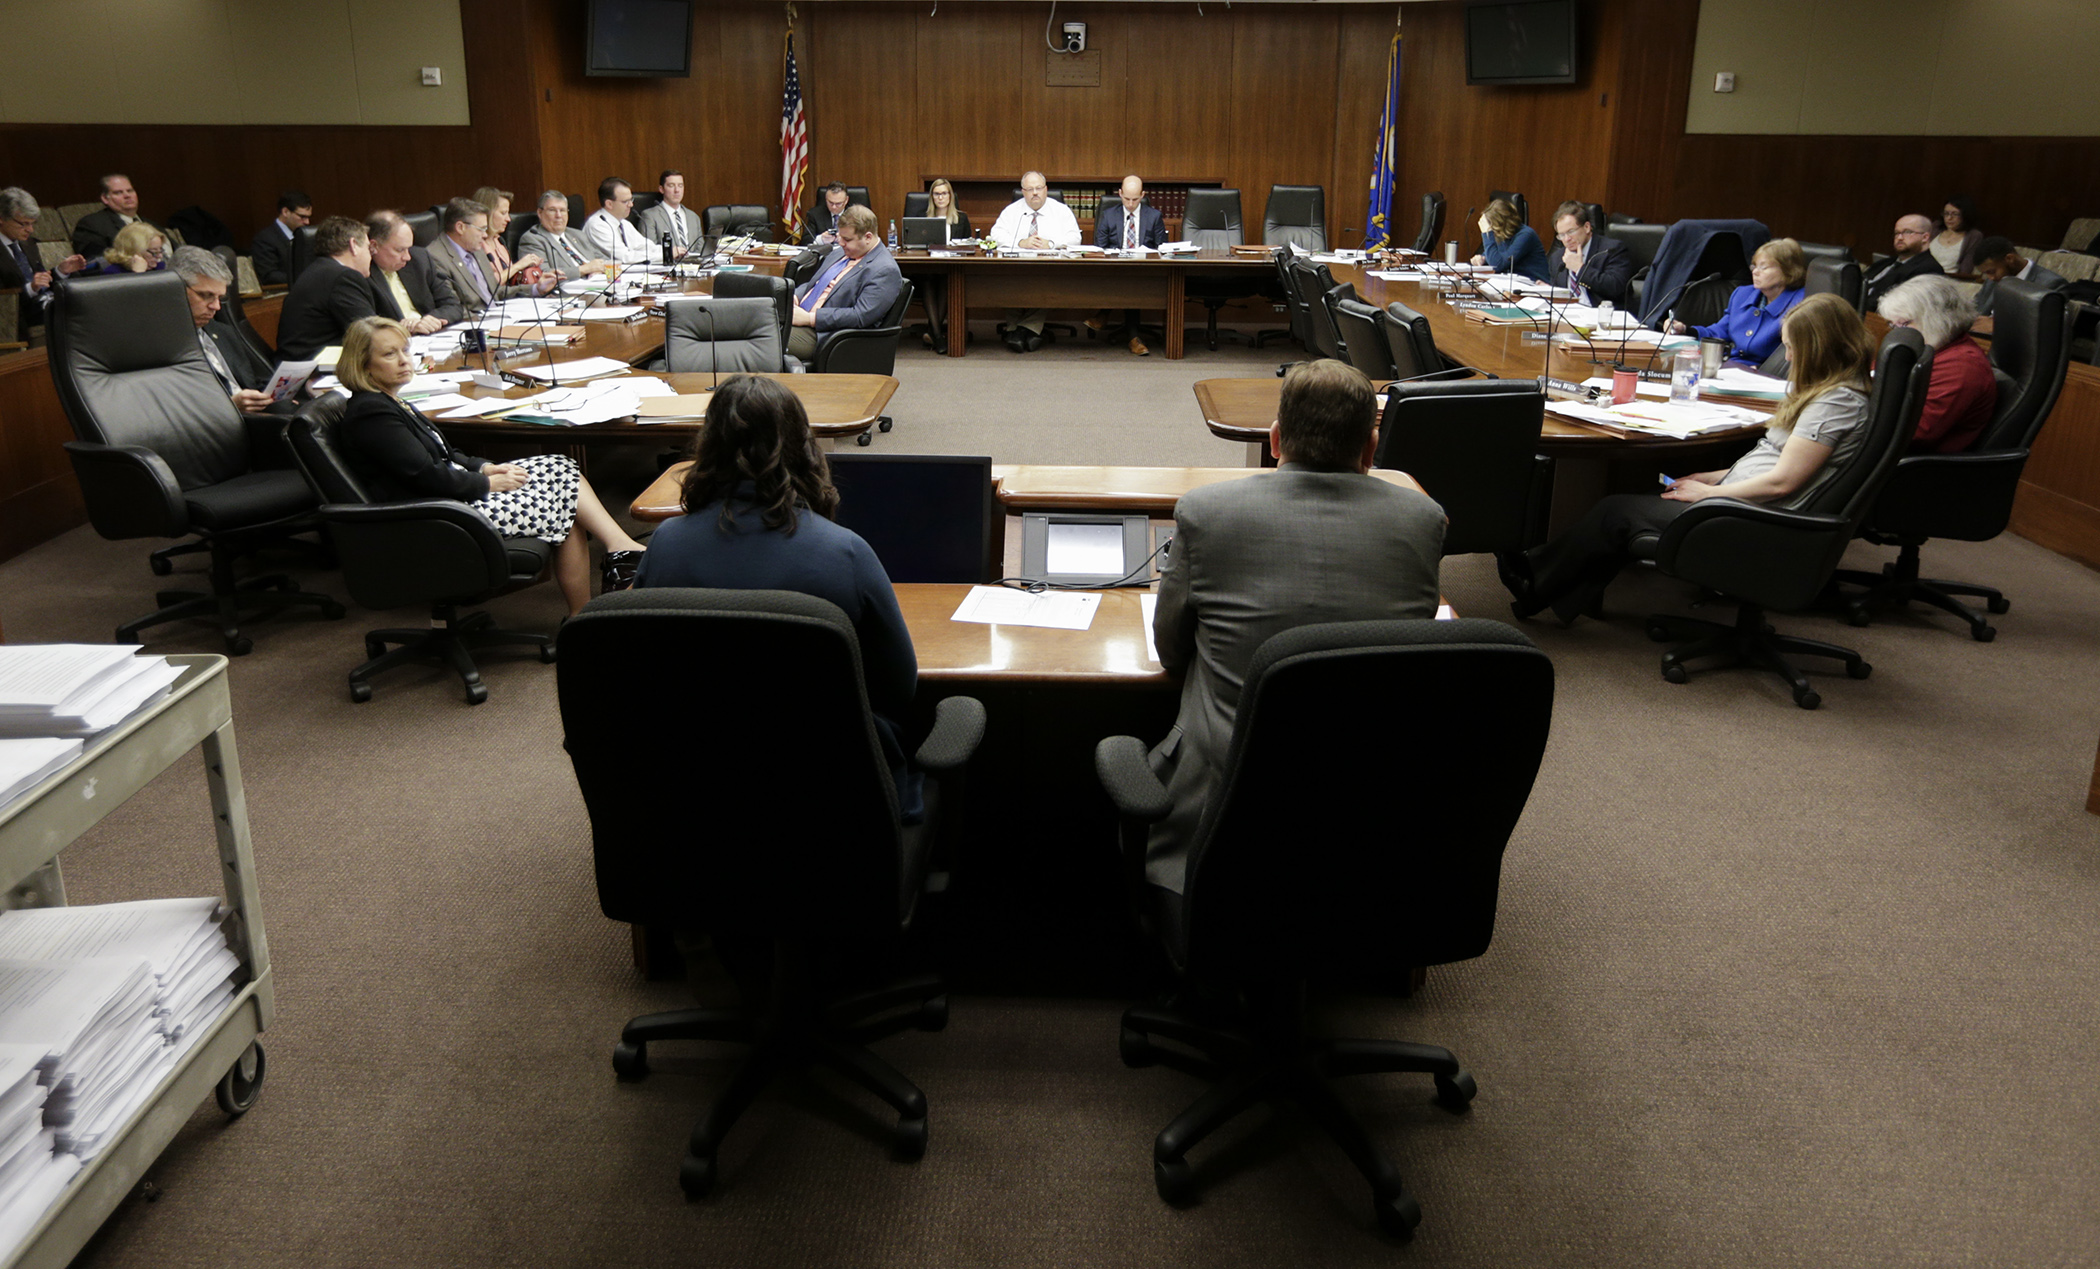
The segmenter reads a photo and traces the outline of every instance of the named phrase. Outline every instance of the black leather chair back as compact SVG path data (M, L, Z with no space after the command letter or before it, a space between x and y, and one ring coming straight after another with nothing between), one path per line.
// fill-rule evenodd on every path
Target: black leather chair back
M1670 226L1664 225L1636 224L1620 224L1612 227L1607 235L1622 243L1633 260L1636 272L1650 267Z
M1930 368L1921 336L1914 329L1891 329L1880 347L1869 404L1868 433L1856 459L1797 509L1806 513L1844 516L1855 530L1871 507L1873 498L1906 450L1924 403Z
M1526 549L1543 537L1537 506L1543 472L1536 453L1543 422L1544 396L1532 380L1472 379L1388 386L1375 466L1409 472L1444 509L1449 521L1442 552L1446 555Z
M776 307L783 350L790 332L795 285L783 276L754 272L744 273L717 273L713 280L713 296L718 299L733 299L755 297L768 298Z
M836 330L820 337L816 359L810 370L819 373L892 374L895 368L895 357L902 330L903 317L915 293L911 283L907 280L879 326Z
M253 469L248 428L201 351L181 276L165 270L143 274L124 274L57 288L48 320L49 366L59 399L78 440L113 446L139 446L153 451L169 467L178 488L186 491L223 482Z
M2067 299L2060 290L2047 290L2021 280L2007 278L1998 283L1993 304L1993 336L1989 354L1999 378L1999 396L1993 419L1971 449L1988 450L2028 447L2054 405L2066 379L2070 355L2071 324L2067 318Z
M1306 311L1307 330L1311 341L1308 349L1320 357L1344 359L1339 336L1326 302L1327 293L1335 286L1331 272L1326 266L1313 264L1303 260L1294 260L1291 266L1291 277Z
M402 217L411 227L414 245L427 247L445 232L441 223L441 214L428 211L407 214ZM518 226L519 234L534 221L532 217L524 217L527 224ZM521 218L513 215L511 223L516 224ZM509 232L510 226L506 226L506 237L512 237Z
M1386 328L1386 342L1393 359L1397 378L1406 379L1443 371L1447 368L1435 345L1433 333L1425 316L1397 301L1388 304L1383 311Z
M372 504L374 500L343 452L338 430L347 412L347 399L331 391L302 404L288 430L294 455L318 499L325 504Z
M219 316L213 320L223 321L240 335L264 361L275 362L275 350L250 323L245 314L245 300L240 291L238 257L232 246L220 246L212 249L226 266L232 279L228 285Z
M1248 672L1222 781L1191 847L1186 881L1184 962L1194 976L1262 980L1440 964L1479 956L1493 938L1502 851L1527 802L1550 731L1554 682L1551 661L1520 633L1495 621L1364 621L1304 626L1275 635L1262 646ZM1440 718L1435 744L1403 725L1337 726L1342 711L1366 719Z
M748 235L764 240L772 240L772 220L769 208L759 205L716 205L706 208L703 214L704 232L709 235L722 236Z
M1809 260L1804 287L1805 294L1810 295L1827 292L1837 294L1857 311L1861 307L1863 292L1862 271L1858 263L1847 257L1816 256Z
M602 595L563 627L557 673L564 738L590 818L600 908L610 919L674 928L699 926L717 935L832 935L896 929L909 904L894 790L871 717L854 628L836 605L800 593L649 588ZM635 746L636 727L661 732L668 717L679 732L662 743ZM694 666L735 666L735 674L693 673ZM812 796L811 771L823 772L821 794ZM634 691L639 675L648 677L649 691Z
M635 188L632 192L633 202L630 215L637 217L647 210L656 206L661 202L661 194L656 191L646 191Z
M581 231L584 223L588 216L600 209L600 203L594 198L579 194L567 194L570 210L568 227Z
M762 297L723 299L699 297L672 300L666 306L666 361L669 372L780 372L784 367L784 348L774 299Z
M1433 253L1442 234L1446 216L1446 198L1440 191L1423 195L1421 226L1414 244L1414 250Z
M930 193L926 191L914 191L905 193L903 214L905 218L922 217L930 216Z
M1241 198L1239 189L1209 188L1192 188L1188 191L1182 231L1183 238L1205 249L1217 249L1240 245L1244 242Z
M1382 310L1351 296L1334 299L1331 314L1351 364L1375 381L1400 378L1389 347L1385 327L1379 320Z
M1327 248L1325 228L1324 187L1316 185L1272 185L1265 209L1264 243L1272 245L1295 244L1313 252L1324 252Z
M502 234L502 242L514 261L520 253L519 243L523 234L539 224L535 210L524 212L514 212Z
M295 282L305 268L312 264L317 257L316 248L316 228L312 224L299 227L294 233L287 259L287 282Z
M1531 225L1527 199L1523 194L1504 190L1490 190L1488 194L1488 202L1500 199L1507 201L1515 208L1522 224ZM1541 238L1551 240L1551 225L1543 227L1540 233Z
M1300 294L1295 273L1295 258L1287 251L1277 251L1272 258L1277 274L1276 286L1285 304L1291 337L1308 350L1313 347L1307 308Z

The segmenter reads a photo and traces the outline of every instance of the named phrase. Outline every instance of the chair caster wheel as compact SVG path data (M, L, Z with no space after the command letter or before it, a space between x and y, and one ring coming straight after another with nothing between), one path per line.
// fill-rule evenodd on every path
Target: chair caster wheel
M486 702L489 694L485 685L480 683L468 684L465 691L466 700L469 705L479 705Z
M1410 1240L1421 1219L1421 1209L1418 1201L1402 1189L1390 1195L1375 1196L1374 1201L1374 1212L1381 1230L1388 1235L1402 1241Z
M1812 689L1805 688L1794 692L1794 698L1796 705L1805 710L1812 710L1818 708L1821 702L1820 695Z
M1990 642L1995 639L1996 631L1994 627L1987 625L1972 628L1972 638L1978 642Z
M1863 680L1868 678L1873 670L1871 664L1863 661L1847 662L1846 669L1848 676L1856 680Z
M1654 642L1665 642L1670 638L1668 630L1659 624L1649 624L1646 629L1647 637Z
M1681 664L1669 664L1662 667L1662 676L1666 682L1681 685L1688 683L1688 674Z
M173 571L172 562L167 559L149 556L149 569L153 575L165 577L171 575Z
M928 1144L928 1130L926 1118L922 1117L915 1119L900 1119L891 1132L891 1157L898 1162L916 1162L923 1158Z
M638 1082L650 1074L646 1042L629 1043L624 1041L614 1047L612 1059L612 1065L618 1079L622 1082Z
M364 644L367 660L377 659L386 652L386 644L380 640L368 638Z
M878 430L884 433L892 432L894 421L892 418L886 416L879 418L877 426Z
M867 431L862 431L856 438L856 445L860 447L868 447L872 445L873 435Z
M1144 1068L1157 1064L1157 1053L1144 1033L1125 1025L1119 1032L1119 1054L1124 1065L1130 1068Z
M373 690L369 684L360 682L352 682L350 686L350 696L353 702L361 704L369 702L372 698Z
M688 1199L698 1199L706 1196L714 1184L716 1174L715 1159L711 1156L701 1156L690 1153L682 1160L679 1171L679 1184Z
M949 1006L947 997L943 995L926 1001L921 1005L914 1023L916 1029L925 1032L938 1032L944 1030L949 1020Z
M249 637L237 634L226 638L227 655L236 657L248 655L253 649L253 642Z
M1435 1102L1444 1109L1456 1113L1463 1113L1469 1110L1471 1101L1477 1096L1477 1082L1470 1072L1462 1069L1451 1076L1437 1076L1435 1080L1436 1092Z
M1187 1207L1197 1200L1197 1190L1193 1170L1184 1158L1171 1161L1155 1161L1155 1185L1160 1198L1170 1206Z
M2002 596L1986 597L1986 610L1993 615L2002 615L2008 612L2010 607L2010 601Z
M1870 623L1870 615L1864 606L1852 606L1847 609L1846 617L1849 624L1854 627L1867 627Z
M215 1097L222 1110L229 1116L241 1116L256 1103L266 1070L266 1062L263 1047L258 1043L252 1043L225 1073L215 1090Z
M552 641L541 645L539 657L543 664L555 664L557 657L557 651L556 646Z
M334 620L343 618L347 612L345 606L337 602L330 601L319 606L321 614L325 619Z

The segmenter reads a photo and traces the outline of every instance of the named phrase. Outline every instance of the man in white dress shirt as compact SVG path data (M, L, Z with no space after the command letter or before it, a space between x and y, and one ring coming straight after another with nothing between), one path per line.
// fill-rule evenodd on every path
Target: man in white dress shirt
M659 244L666 234L672 238L672 259L682 259L701 242L703 225L699 215L683 205L686 182L683 174L676 170L667 170L661 174L659 182L660 203L642 213L640 226L643 236L650 242Z
M615 177L607 177L598 188L602 207L587 218L583 228L584 235L599 256L622 266L649 262L651 255L648 242L630 221L633 205L632 189L628 183Z
M1021 197L1002 211L989 234L998 245L1026 250L1054 250L1076 248L1082 241L1076 217L1063 202L1049 199L1046 177L1038 171L1029 171L1021 176ZM1000 331L1006 343L1015 352L1032 352L1042 347L1047 308L1009 312L1010 321Z

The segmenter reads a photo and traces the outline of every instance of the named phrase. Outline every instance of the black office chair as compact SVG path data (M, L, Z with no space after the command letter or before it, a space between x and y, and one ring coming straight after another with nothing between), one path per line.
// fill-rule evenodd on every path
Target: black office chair
M295 229L287 257L287 284L294 282L316 258L316 227L310 224Z
M1463 1113L1476 1095L1476 1082L1447 1048L1398 1041L1335 1039L1313 1033L1306 1010L1307 983L1361 984L1373 977L1474 958L1486 952L1494 930L1502 852L1529 798L1550 729L1555 676L1549 659L1516 630L1476 619L1354 622L1298 627L1264 642L1246 677L1225 768L1190 850L1183 894L1148 887L1156 934L1200 1003L1188 1008L1134 1005L1123 1016L1118 1049L1127 1066L1166 1065L1208 1078L1212 1087L1161 1131L1153 1144L1155 1185L1163 1200L1178 1207L1195 1201L1199 1184L1187 1153L1256 1102L1294 1101L1344 1152L1370 1185L1378 1227L1406 1239L1420 1221L1420 1206L1330 1082L1338 1076L1409 1072L1432 1073L1439 1106ZM1126 847L1142 858L1143 828L1171 808L1137 738L1120 736L1099 743L1095 768L1125 823ZM1338 727L1340 702L1365 717L1455 719L1427 745L1410 727Z
M761 205L713 205L703 211L703 228L705 234L718 237L749 236L761 241L774 241L770 209Z
M588 216L600 209L599 201L580 194L566 194L570 209L568 226L581 231Z
M1550 504L1552 461L1536 452L1543 423L1544 397L1535 381L1524 379L1477 379L1453 382L1396 383L1388 386L1374 466L1410 473L1443 508L1448 520L1442 554L1521 551L1545 540Z
M1325 252L1327 248L1323 186L1272 185L1265 209L1264 244L1286 246L1294 244L1312 252Z
M1487 197L1489 202L1499 199L1507 201L1515 208L1522 224L1531 225L1527 198L1521 193L1499 190L1490 190ZM1540 235L1550 241L1552 227L1547 225L1547 233Z
M1635 222L1613 225L1608 234L1625 246L1634 265L1631 286L1631 303L1636 306L1642 305L1648 276L1654 260L1669 229L1669 225L1654 225Z
M960 773L983 735L984 710L970 697L946 697L915 760L928 773L925 824L904 825L868 701L854 628L835 604L799 593L655 588L602 595L564 627L557 673L564 740L590 817L600 908L612 920L707 933L723 949L770 950L770 990L748 991L743 1010L688 1009L637 1017L626 1024L612 1062L622 1081L649 1075L648 1045L676 1038L751 1044L750 1054L691 1134L679 1181L692 1198L712 1188L718 1144L775 1074L820 1064L879 1096L898 1113L890 1148L901 1161L924 1155L928 1106L923 1092L864 1045L909 1027L939 1031L947 1020L946 991L936 977L920 974L852 995L827 991L826 982L849 957L854 968L893 950L913 921L931 866L944 800L934 777ZM663 732L668 719L675 734L664 743L635 746L636 734ZM647 691L634 691L638 666L658 669ZM694 666L736 666L734 674L692 673ZM823 796L810 796L810 772L822 772Z
M1251 342L1256 347L1265 346L1270 339L1290 338L1308 351L1312 348L1309 311L1299 294L1293 273L1294 257L1288 250L1273 253L1273 260L1276 276L1272 286L1276 296L1284 306L1288 323L1283 329L1268 329L1257 332ZM1290 363L1286 363L1277 370L1279 377L1287 372Z
M546 579L554 547L536 538L503 538L480 510L446 498L377 503L343 456L338 430L348 403L332 392L305 404L291 422L291 443L307 482L321 502L320 517L338 554L352 599L374 611L427 606L430 618L421 626L372 630L363 637L367 660L347 673L351 700L362 704L372 697L371 677L396 666L424 660L450 665L461 678L469 705L485 702L488 694L473 653L491 646L531 646L545 663L555 660L552 636L497 629L487 611L460 614L460 609Z
M1767 609L1794 610L1809 606L1828 585L1845 550L1889 480L1915 429L1929 378L1929 364L1915 329L1893 329L1881 345L1862 447L1845 468L1799 509L1787 510L1721 497L1694 503L1667 526L1653 546L1655 562L1662 572L1716 592L1739 605L1734 625L1667 614L1651 615L1647 625L1651 639L1694 638L1663 654L1660 667L1667 682L1685 683L1687 661L1718 656L1772 671L1790 683L1795 704L1814 710L1822 699L1786 653L1837 658L1852 678L1866 679L1872 667L1854 650L1830 643L1777 633L1766 621Z
M930 193L926 191L914 191L905 193L902 217L909 218L923 218L930 215Z
M1654 315L1650 322L1658 322L1673 308L1677 319L1689 326L1710 325L1719 321L1735 288L1749 282L1749 257L1737 232L1721 231L1713 234L1708 240L1699 259L1686 276L1693 279L1663 313Z
M1300 301L1305 307L1310 343L1306 346L1308 353L1317 358L1346 359L1331 314L1326 304L1326 295L1336 285L1330 269L1324 265L1313 264L1301 259L1290 264L1290 276Z
M1374 380L1391 380L1401 378L1395 366L1384 326L1379 320L1381 310L1350 295L1334 297L1330 305L1330 314L1337 328L1351 364Z
M210 556L210 590L159 592L157 611L116 627L114 642L136 643L142 630L172 620L200 617L218 622L229 655L245 655L253 643L240 629L244 614L311 604L332 620L346 610L333 596L301 591L284 575L235 579L234 560L265 545L314 528L316 501L285 451L281 416L246 416L235 408L200 348L181 277L170 270L117 276L57 289L48 317L49 365L57 395L78 440L64 443L95 530L106 539L197 537Z
M262 337L245 315L245 298L240 294L238 259L233 247L224 246L212 249L227 267L235 281L228 286L222 305L219 319L231 325L263 360L274 363L276 359L275 347Z
M893 374L903 326L903 318L914 294L913 285L907 280L879 326L836 330L819 336L815 357L808 368L811 373ZM878 417L874 428L857 433L856 444L863 447L872 444L874 431L890 432L894 424L893 416L883 415Z
M1188 190L1182 230L1183 238L1204 250L1222 250L1244 244L1241 197L1239 189L1193 187ZM1206 343L1214 352L1219 344L1218 316L1223 306L1232 300L1247 298L1262 293L1261 287L1240 275L1195 275L1185 278L1186 298L1200 300L1206 308Z
M1413 249L1426 253L1433 253L1442 234L1446 216L1446 198L1440 191L1423 195L1421 225Z
M635 189L631 191L632 201L630 216L638 217L646 211L658 205L662 201L660 192Z
M1975 640L1992 641L1996 632L1983 615L1956 597L1981 597L1989 614L2005 614L2011 603L1990 586L1920 577L1921 544L1933 538L1988 541L2006 530L2026 462L2038 431L2050 414L2065 381L2070 357L2066 296L2013 278L2000 282L1994 304L1994 336L1989 350L2000 392L1992 421L1968 451L1955 454L1918 454L1903 457L1866 517L1861 536L1874 543L1899 547L1899 557L1878 572L1839 569L1836 579L1867 588L1844 596L1852 624L1865 625L1874 610L1920 601L1965 619Z
M1628 225L1637 225L1643 223L1639 217L1633 216L1618 212L1613 212L1607 216L1605 221L1607 235L1617 237L1619 228Z
M1473 377L1479 372L1467 366L1452 366L1437 349L1433 332L1426 317L1401 302L1392 301L1382 311L1386 340L1399 379L1440 381Z
M1796 240L1806 258L1811 262L1823 257L1837 261L1852 261L1854 258L1849 248L1842 245L1818 243Z
M1828 292L1837 294L1857 310L1861 307L1863 293L1862 270L1857 262L1848 258L1816 257L1809 260L1804 286L1804 295Z
M404 215L403 219L412 229L413 245L428 248L444 231L441 212L423 211ZM524 219L529 223L537 223L530 217ZM513 223L521 218L513 216ZM518 232L523 232L523 226Z
M663 369L672 373L717 373L753 372L778 373L788 368L775 300L764 297L733 298L686 297L666 302L666 342Z
M539 224L535 211L530 213L513 213L502 234L502 240L506 250L514 261L521 253L519 244L523 234Z

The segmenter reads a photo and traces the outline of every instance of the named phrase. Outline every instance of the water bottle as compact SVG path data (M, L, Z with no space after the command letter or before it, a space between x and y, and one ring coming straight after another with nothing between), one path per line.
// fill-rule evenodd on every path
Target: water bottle
M1596 328L1601 331L1608 331L1612 328L1614 320L1614 304L1609 301L1603 301L1596 306L1598 317Z
M672 235L667 232L662 235L661 241L662 253L662 262L668 266L674 264L674 249Z
M896 221L893 219L889 221L888 248L892 251L898 250L899 244L899 238Z
M1672 403L1689 404L1698 402L1698 388L1700 376L1700 354L1696 348L1681 350L1675 354L1672 363L1670 398Z

